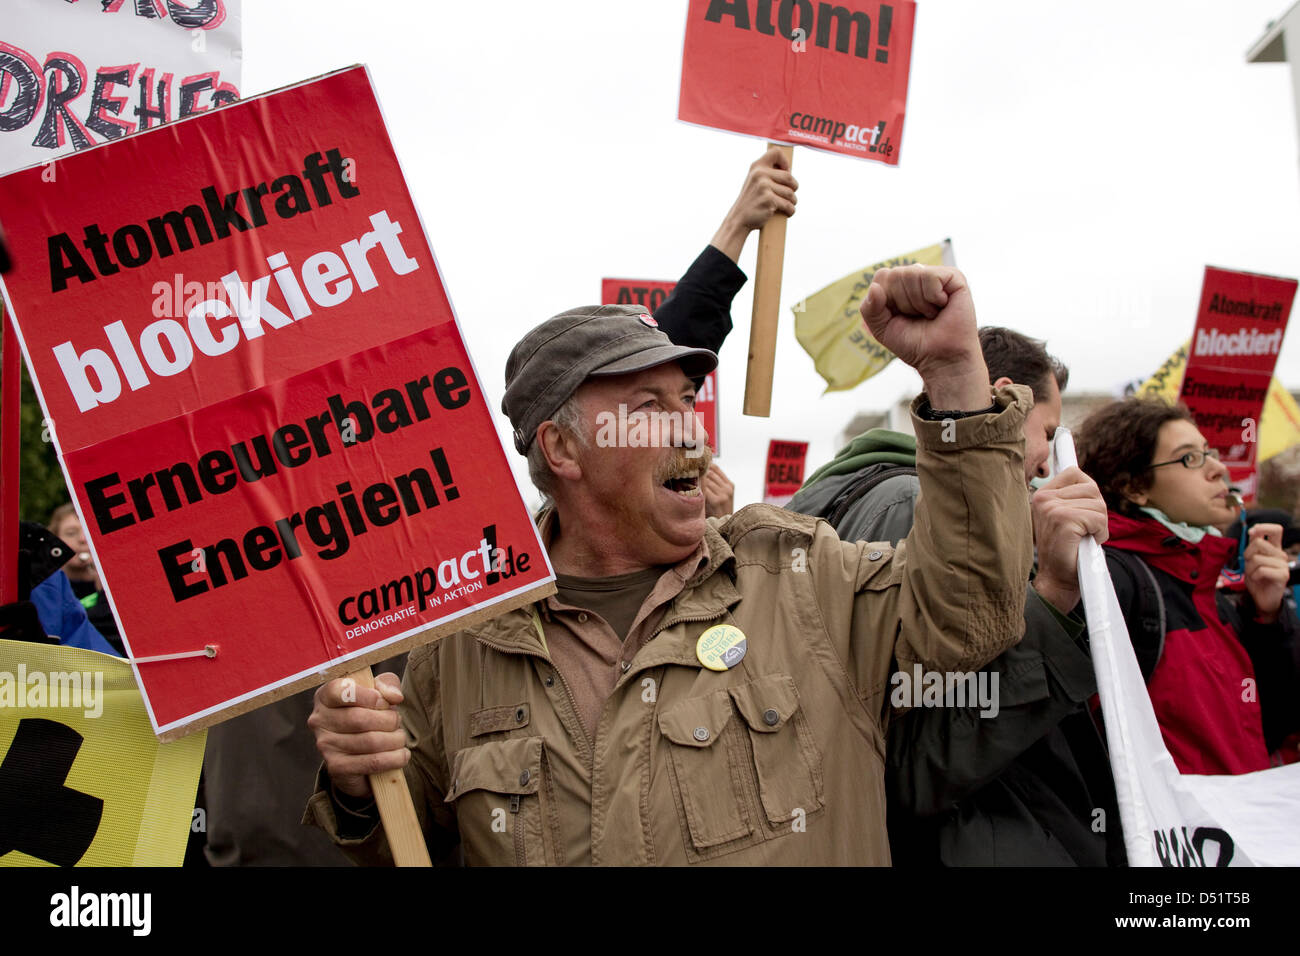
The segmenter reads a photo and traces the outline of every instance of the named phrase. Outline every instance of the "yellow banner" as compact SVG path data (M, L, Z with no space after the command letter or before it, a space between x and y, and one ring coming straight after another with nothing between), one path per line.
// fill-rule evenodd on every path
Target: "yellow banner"
M162 745L155 738L130 665L117 658L77 648L0 640L0 866L180 866L189 834L207 732Z
M1259 425L1257 462L1263 462L1295 445L1300 443L1300 407L1275 376L1270 383ZM1176 350L1148 380L1139 387L1137 394L1143 397L1159 396L1172 403L1177 399L1187 362L1189 341Z
M875 273L879 269L917 263L927 265L954 265L950 239L938 244L874 264L845 276L793 306L796 337L803 348L813 358L817 372L827 381L827 391L851 389L879 372L893 360L894 355L875 340L866 328L858 310Z

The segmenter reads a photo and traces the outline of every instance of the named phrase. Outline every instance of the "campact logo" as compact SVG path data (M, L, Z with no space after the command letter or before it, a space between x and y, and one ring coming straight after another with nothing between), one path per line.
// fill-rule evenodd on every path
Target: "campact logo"
M866 153L878 153L886 157L891 156L895 147L884 134L886 122L882 120L873 126L852 124L803 112L797 111L789 116L789 131L791 136L834 145L840 140L850 148Z

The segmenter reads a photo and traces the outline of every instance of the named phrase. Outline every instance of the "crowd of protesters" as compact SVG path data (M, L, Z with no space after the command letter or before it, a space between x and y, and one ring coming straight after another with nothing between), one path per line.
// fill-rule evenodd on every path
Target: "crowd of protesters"
M588 365L550 406L521 418L511 393L533 396L554 384L536 337L552 343L601 319L599 311L575 310L545 323L521 342L507 369L506 410L519 436L535 437L529 469L548 498L541 517L562 588L536 626L562 681L582 682L584 737L562 721L563 703L531 692L501 661L466 654L477 635L465 631L413 657L404 681L382 680L368 699L345 704L336 683L321 688L311 722L326 764L306 815L361 862L388 859L365 774L404 766L431 846L471 863L510 861L482 827L483 791L512 793L533 815L535 846L516 849L515 862L881 862L878 809L887 801L889 857L895 865L1124 865L1120 827L1095 825L1118 814L1077 579L1078 542L1089 534L1104 544L1167 746L1184 773L1242 773L1286 760L1283 741L1300 729L1300 642L1281 525L1257 522L1235 540L1220 534L1239 516L1220 465L1184 410L1156 402L1126 401L1097 412L1080 430L1081 466L1050 477L1046 468L1069 371L1039 343L1009 329L983 328L976 338L988 399L941 406L932 391L913 406L917 439L877 430L860 436L806 483L790 510L829 520L843 539L898 568L946 552L958 576L974 553L993 577L1002 571L971 527L962 548L947 552L955 527L935 518L936 484L926 419L984 417L986 443L1008 412L998 391L1022 385L1032 394L1017 461L1034 536L1018 541L1009 501L1002 550L1024 548L1012 643L991 643L964 658L999 678L1000 708L991 717L971 707L893 709L868 677L844 666L859 654L881 656L889 635L828 654L810 632L750 636L748 655L765 638L771 645L746 682L697 679L658 709L659 750L643 751L625 697L646 661L691 664L649 644L642 626L659 615L677 620L664 582L702 572L652 559L617 562L578 532L565 548L563 528L603 506L595 457L584 453L584 432L605 375L643 373L675 358L661 346L646 346L655 359ZM718 351L730 330L729 303L744 276L716 246L700 257L655 319L678 347ZM881 341L899 324L941 320L966 291L954 270L917 267L878 273L861 311ZM533 727L499 737L464 735L462 688L491 688L502 680L531 701ZM543 735L552 766L541 775L561 792L522 802L519 788L484 771ZM803 524L749 507L709 525L704 554L771 529L798 543ZM796 184L775 150L753 165L742 196L764 196L764 212L793 213ZM822 837L838 835L844 813L859 814L849 846L783 840L781 797L822 812ZM834 713L883 743L884 768L863 764L851 743L817 721L832 695L850 696L863 710ZM803 775L817 760L816 773L852 769L860 789L847 807L809 785ZM844 685L823 686L792 662L783 645L793 639L809 657L850 672ZM739 567L732 574L740 599L706 620L742 621L752 581ZM734 550L737 566L767 562L767 590L783 593L780 559ZM764 604L777 630L810 628L818 621ZM699 375L696 357L682 353L673 388ZM812 593L823 626L853 626ZM808 721L782 744L779 731L802 709ZM527 655L530 629L521 625L513 655ZM585 628L560 625L566 612L595 621ZM925 354L895 350L925 375ZM889 667L906 670L908 653L897 644ZM770 681L795 689L794 701L766 688ZM600 822L621 810L616 837ZM752 716L766 706L772 737ZM614 521L602 530L643 540ZM690 400L656 395L654 409Z
M1296 760L1300 718L1300 635L1293 558L1300 536L1287 513L1245 513L1224 468L1184 406L1132 398L1097 409L1078 430L1079 467L1048 473L1069 372L1039 341L996 325L977 328L969 289L956 269L920 266L880 271L861 307L871 332L920 374L926 391L913 403L914 436L874 428L813 472L788 509L734 505L734 485L706 454L680 455L704 439L688 425L661 448L601 448L591 440L600 403L685 413L731 330L731 302L746 280L737 263L748 235L775 214L794 215L797 185L778 149L756 161L718 231L652 319L635 308L588 306L554 316L521 339L507 364L504 409L544 502L537 519L558 577L556 596L420 648L368 690L334 683L242 715L210 731L205 777L208 861L216 865L381 863L390 860L367 775L403 767L433 857L447 863L848 863L904 865L1125 865L1120 826L1096 827L1097 811L1119 820L1077 574L1078 543L1091 535L1101 544L1165 743L1182 774L1241 774ZM41 547L42 629L71 643L124 653L71 505L55 511ZM980 713L981 705L903 708L889 701L890 676L912 668L977 672L999 689L997 713ZM724 669L696 654L701 632L722 625L745 632L738 658ZM510 841L496 827L495 807L508 808Z

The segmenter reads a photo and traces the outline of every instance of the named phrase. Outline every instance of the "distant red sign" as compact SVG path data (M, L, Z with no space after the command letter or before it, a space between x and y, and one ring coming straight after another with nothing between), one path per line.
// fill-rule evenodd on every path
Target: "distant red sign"
M763 501L785 507L803 484L806 457L808 446L807 442L772 440L769 445L766 467Z
M1210 446L1219 450L1234 485L1241 487L1247 499L1254 497L1259 423L1296 292L1297 280L1207 267L1187 364L1179 397L1189 408Z
M653 312L659 308L675 288L676 283L672 281L602 278L601 303L606 304L643 305ZM697 393L695 409L709 437L709 445L715 455L720 455L719 410L717 395L717 369L708 374Z
M795 0L690 0L684 47L678 117L682 121L897 165L903 130L916 4L910 0L849 0L834 4Z
M462 626L467 615L487 616L520 603L551 578L549 564L512 475L363 67L354 68L61 158L56 180L42 181L39 167L0 177L0 210L15 264L4 285L80 516L132 658L173 657L134 665L156 731L168 735L194 729ZM184 656L216 645L215 658Z
M695 409L709 437L709 445L715 455L720 456L720 422L717 378L718 374L716 368L706 376L696 394Z
M612 278L604 278L602 282L601 300L602 304L633 305L642 305L651 313L655 313L675 288L676 283L672 281Z

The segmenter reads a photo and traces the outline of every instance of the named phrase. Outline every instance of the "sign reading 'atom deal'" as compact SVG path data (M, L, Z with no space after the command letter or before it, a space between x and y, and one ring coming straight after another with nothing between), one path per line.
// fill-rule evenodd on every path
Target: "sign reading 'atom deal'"
M690 0L686 30L678 117L683 121L897 165L903 130L916 4L910 0L849 0L836 4L800 0Z
M531 600L551 577L549 564L517 489L363 67L351 69L66 157L53 183L33 168L0 179L0 212L16 263L5 288L68 480L132 658L173 657L135 664L154 729L167 737L186 732ZM214 645L216 656L186 656Z

